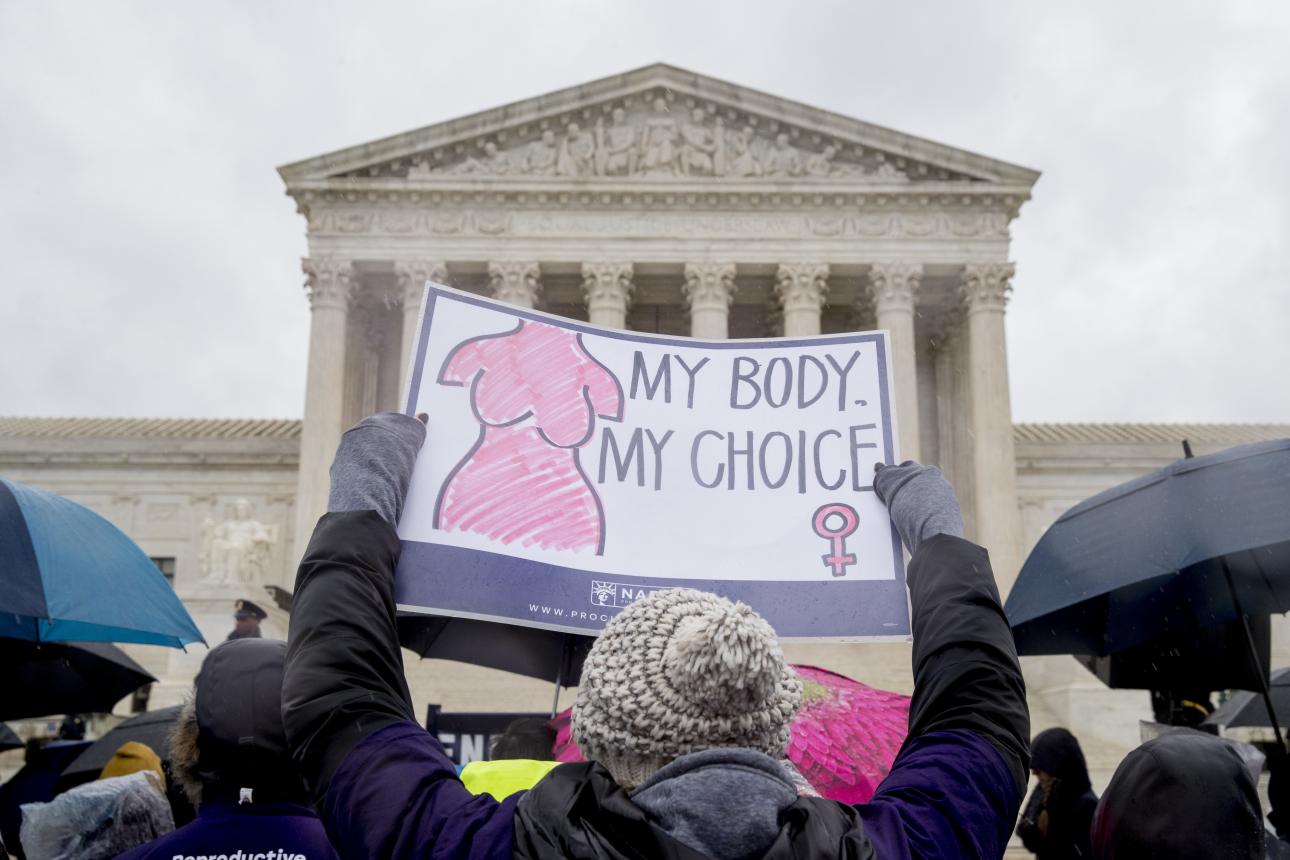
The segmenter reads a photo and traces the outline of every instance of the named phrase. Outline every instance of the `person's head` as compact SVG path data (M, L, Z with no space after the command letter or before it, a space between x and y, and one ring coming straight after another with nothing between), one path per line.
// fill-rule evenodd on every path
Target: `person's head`
M1100 860L1149 860L1156 858L1179 860L1226 858L1245 860L1264 857L1264 829L1256 783L1242 758L1230 742L1197 731L1163 735L1136 748L1122 761L1096 807L1091 829L1093 855Z
M517 719L508 724L503 734L494 738L491 743L490 755L493 760L514 759L526 759L544 761L554 760L553 751L556 733L548 720L530 717Z
M100 772L98 779L106 779L143 771L154 772L163 788L167 784L161 760L154 750L145 744L131 741L121 745Z
M1079 742L1069 731L1063 728L1052 728L1040 733L1032 741L1031 767L1042 785L1047 786L1055 780L1067 788L1082 792L1091 786L1086 764Z
M697 124L702 124L706 118L706 114L703 108L699 107L692 108L692 119Z
M549 146L554 145L556 140L555 133L553 130L548 129L542 132L542 139L543 143Z
M235 633L243 635L259 632L261 621L267 617L267 612L251 601L239 598L234 604Z
M572 720L573 738L588 758L605 766L620 785L632 789L676 757L713 748L748 748L782 759L790 737L790 723L802 701L802 683L785 661L773 628L748 606L692 589L667 589L639 599L608 623L586 658Z
M20 841L28 858L76 858L86 860L115 857L174 831L174 818L157 775L148 769L124 775L88 782L61 793L51 801L23 804Z
M625 109L619 107L612 110L612 119L615 124L623 124L626 120L627 115Z
M57 733L57 738L61 740L84 740L86 726L84 718L79 715L67 715L61 723Z
M786 133L779 133L776 137L776 144L780 149L788 147L789 137Z
M286 642L251 638L232 640L219 645L208 654L195 681L193 694L183 707L170 739L171 769L195 807L215 796L238 799L242 789L252 789L252 801L265 798L294 798L303 794L300 778L288 754L281 712L281 694L285 662Z

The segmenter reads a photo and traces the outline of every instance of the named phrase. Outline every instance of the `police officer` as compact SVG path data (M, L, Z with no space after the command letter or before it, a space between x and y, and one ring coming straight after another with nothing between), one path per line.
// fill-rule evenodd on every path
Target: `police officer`
M252 601L244 599L239 599L234 602L235 610L234 614L235 626L233 630L225 641L248 638L262 638L260 627L261 621L267 617L267 613Z

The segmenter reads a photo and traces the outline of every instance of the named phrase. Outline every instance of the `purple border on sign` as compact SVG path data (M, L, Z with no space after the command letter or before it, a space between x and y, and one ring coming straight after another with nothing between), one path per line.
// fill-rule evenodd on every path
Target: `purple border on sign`
M671 587L696 587L754 605L783 638L904 636L910 633L901 540L893 524L891 531L894 580L815 581L695 580L651 578L594 572L479 550L404 540L400 568L452 570L452 575L435 578L396 576L395 601L402 608L426 607L425 612L520 623L595 634L611 616L641 593ZM694 348L696 344L689 338L607 330L519 307L500 307L498 302L428 283L415 362L405 413L415 416L434 313L439 298L500 311L519 318L543 322L579 332L626 341ZM792 339L701 341L703 349L749 349L882 342L885 336L878 332ZM877 351L884 462L893 462L893 436L890 415L890 389L885 349ZM488 614L479 614L479 594L499 596ZM792 584L794 601L779 600L783 587ZM877 618L903 618L903 624L884 622L865 628ZM613 587L614 606L592 603L605 597ZM536 596L526 597L540 583ZM631 599L617 599L622 592Z

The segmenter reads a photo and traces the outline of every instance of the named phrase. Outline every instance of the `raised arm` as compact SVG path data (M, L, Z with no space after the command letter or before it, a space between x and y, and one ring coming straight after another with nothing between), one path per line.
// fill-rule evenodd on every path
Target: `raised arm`
M468 793L439 743L416 723L404 674L395 620L393 581L401 547L395 529L425 431L423 423L403 415L386 413L365 419L344 435L332 471L328 513L319 521L298 572L290 630L283 693L283 714L288 745L304 776L334 846L343 858L450 857L510 857L514 800L500 805L488 797Z
M1025 787L1029 763L1029 721L1023 676L985 549L964 540L961 516L955 493L936 468L909 462L880 468L873 483L912 557L908 572L912 616L914 689L908 738L892 770L874 797L875 815L900 817L911 840L933 836L959 846L961 856L1000 856L1008 840Z

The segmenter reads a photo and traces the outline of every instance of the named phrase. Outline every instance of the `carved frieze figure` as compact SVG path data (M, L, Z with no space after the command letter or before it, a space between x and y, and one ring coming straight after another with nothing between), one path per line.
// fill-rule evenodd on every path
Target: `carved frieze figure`
M888 162L884 162L877 167L872 176L877 179L894 182L905 182L909 181L908 175Z
M473 173L495 175L504 175L510 172L511 165L508 155L499 151L495 141L486 141L483 146L484 154L482 158L469 157L456 168L455 172L465 174Z
M800 151L789 143L789 136L785 133L779 133L776 137L775 144L767 153L764 160L765 174L772 176L800 176L803 168Z
M272 549L278 540L278 526L265 524L253 518L252 504L244 498L234 502L232 517L218 522L207 516L203 524L201 549L199 563L203 583L213 585L261 584L269 568Z
M612 111L612 123L607 129L601 120L597 120L596 128L597 148L596 157L597 173L606 176L619 176L635 174L637 166L637 132L634 126L628 124L626 111L620 107Z
M646 119L643 132L640 164L641 172L647 175L672 175L676 174L678 153L677 142L679 133L676 121L670 114L665 100L660 97L653 101L653 115Z
M535 175L555 175L559 153L554 132L548 129L543 132L541 139L530 144L526 154L524 164L525 172Z
M735 177L762 176L762 167L753 150L754 130L749 126L745 126L732 137L730 151L727 159L726 174Z
M723 132L721 119L717 118L715 131L705 126L706 114L702 108L697 107L692 110L692 122L681 127L681 144L679 154L680 173L684 175L698 175L707 176L723 174L722 155Z
M821 153L809 155L804 166L806 174L815 177L827 177L834 169L833 160L837 152L836 147L827 144Z
M566 128L566 133L561 143L556 171L559 176L587 176L595 174L595 142L591 132L582 130L577 123L570 123Z

